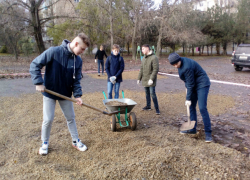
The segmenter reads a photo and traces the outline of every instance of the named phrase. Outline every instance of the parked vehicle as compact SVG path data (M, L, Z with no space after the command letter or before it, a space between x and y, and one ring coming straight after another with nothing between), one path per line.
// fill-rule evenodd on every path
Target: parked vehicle
M128 51L124 48L120 48L120 52L123 53Z
M237 51L233 51L232 55L232 59L231 60L232 64L234 67L236 71L240 71L244 68L242 67L246 67L250 68L250 44L240 44L236 50Z

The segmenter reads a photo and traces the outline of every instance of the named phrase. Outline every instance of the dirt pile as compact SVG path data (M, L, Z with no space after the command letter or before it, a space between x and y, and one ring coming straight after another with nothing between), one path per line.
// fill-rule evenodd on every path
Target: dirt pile
M111 101L106 103L105 104L105 105L114 106L124 106L128 104L126 103L125 103L117 101Z
M196 139L178 134L178 128L171 125L179 117L186 114L185 110L184 101L185 92L177 94L164 93L158 93L159 105L161 108L161 116L156 116L154 110L145 112L140 110L145 104L145 96L144 92L125 91L125 97L134 100L137 104L132 111L136 114L138 123L137 130L132 131L128 128L118 128L117 132L110 132L110 117L84 107L75 106L76 118L77 125L80 139L90 148L85 152L80 152L74 149L71 145L71 138L67 128L66 121L57 103L55 117L52 128L50 141L49 152L48 156L42 156L38 155L38 149L40 145L40 135L42 120L42 95L38 93L30 95L24 95L19 98L0 98L0 115L1 119L0 124L0 176L4 179L143 179L250 179L250 167L249 158L237 151L220 145L215 143L206 144L202 136ZM208 108L211 114L216 114L225 113L228 109L234 105L233 100L229 97L223 96L217 101L221 104L216 103L211 105L211 99L208 100ZM83 95L87 97L84 102L98 108L106 109L102 102L104 98L102 93L90 93Z

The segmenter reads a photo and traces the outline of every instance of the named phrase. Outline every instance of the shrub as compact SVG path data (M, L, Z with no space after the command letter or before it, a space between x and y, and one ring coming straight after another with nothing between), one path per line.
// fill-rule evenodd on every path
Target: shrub
M1 53L7 53L7 47L5 45L1 47L0 52Z

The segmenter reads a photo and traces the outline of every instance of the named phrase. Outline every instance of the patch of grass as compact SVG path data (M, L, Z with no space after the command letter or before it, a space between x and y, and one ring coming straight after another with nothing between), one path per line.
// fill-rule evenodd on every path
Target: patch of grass
M15 56L13 54L5 53L0 53L0 57L3 56Z

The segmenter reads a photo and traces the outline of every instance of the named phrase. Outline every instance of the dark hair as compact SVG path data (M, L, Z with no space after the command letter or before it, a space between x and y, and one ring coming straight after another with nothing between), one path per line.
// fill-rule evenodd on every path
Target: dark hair
M89 47L90 43L90 41L88 37L88 36L83 33L79 33L81 34L78 34L78 36L83 42L84 43Z
M144 47L148 47L149 49L150 50L151 50L150 46L148 44L144 44L144 45L141 46Z

